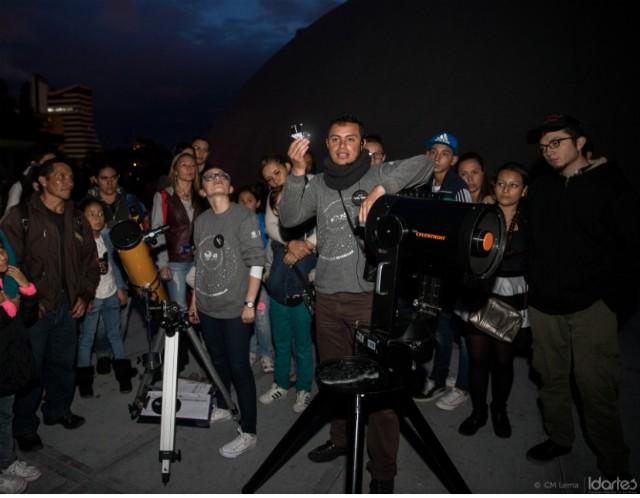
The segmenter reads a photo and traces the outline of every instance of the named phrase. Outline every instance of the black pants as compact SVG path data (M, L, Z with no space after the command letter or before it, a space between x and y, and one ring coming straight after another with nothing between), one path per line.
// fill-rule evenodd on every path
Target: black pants
M203 338L212 361L226 389L230 391L232 381L238 398L238 403L241 415L241 428L244 433L256 434L257 416L256 393L256 386L249 360L249 344L251 332L251 325L243 323L240 318L226 319L218 319L199 313ZM218 392L217 397L217 407L222 408L228 408L222 396Z

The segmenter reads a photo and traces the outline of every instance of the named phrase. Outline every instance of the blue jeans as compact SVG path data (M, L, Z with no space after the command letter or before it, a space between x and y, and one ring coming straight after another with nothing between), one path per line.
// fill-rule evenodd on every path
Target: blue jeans
M265 288L262 286L257 299L256 311L256 315L254 327L254 333L251 337L250 344L250 351L257 354L261 357L267 357L273 359L272 334L270 324L270 298Z
M451 313L442 311L438 318L436 333L436 346L432 372L431 377L436 387L441 387L445 385L447 376L448 376L455 333L451 325ZM469 361L465 338L460 336L458 373L455 387L468 393L469 389Z
M187 306L186 293L187 289L186 280L186 276L195 263L191 262L169 262L169 267L172 274L172 279L166 282L170 300L176 302L183 310L187 310Z
M124 349L122 337L120 331L120 306L116 292L113 295L103 299L96 298L93 302L93 307L91 311L86 314L80 325L80 334L78 342L78 353L77 366L81 368L91 366L91 358L93 345L99 318L103 320L106 334L112 349L115 359L124 359Z
M14 402L14 395L10 395L8 396L0 397L0 471L6 468L14 462L17 458L14 449L14 439L12 431L13 408Z
M202 330L202 335L213 364L225 388L230 391L232 381L236 392L241 416L240 424L243 432L255 434L257 422L256 387L252 370L249 361L249 341L251 330L251 326L242 322L240 318L226 319L218 319L199 313ZM222 397L218 391L217 396L217 406L221 408L228 408Z
M75 390L75 361L77 345L77 337L76 320L71 317L69 301L66 297L58 310L47 312L28 330L36 367L41 373L41 385L15 396L14 409L14 435L18 436L37 432L39 421L36 411L42 399L43 387L47 392L46 400L42 406L43 417L51 421L69 414Z
M94 342L94 350L97 358L108 357L112 355L112 350L105 329L104 323L101 318L98 322L97 330ZM120 308L120 333L123 343L126 337L126 333L128 326L129 317L131 309L132 297L127 295L127 303L124 307Z

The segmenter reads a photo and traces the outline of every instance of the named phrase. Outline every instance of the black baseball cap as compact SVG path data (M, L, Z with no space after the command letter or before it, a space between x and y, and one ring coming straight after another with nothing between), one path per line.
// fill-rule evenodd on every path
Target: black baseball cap
M546 133L553 131L556 131L568 128L575 131L579 137L584 135L581 124L577 119L571 116L563 114L551 114L544 117L543 123L537 127L528 131L527 136L527 143L533 144L538 143L539 139Z

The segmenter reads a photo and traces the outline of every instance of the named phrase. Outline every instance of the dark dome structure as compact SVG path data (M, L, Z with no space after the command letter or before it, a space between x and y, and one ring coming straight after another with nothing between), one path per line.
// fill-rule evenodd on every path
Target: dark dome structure
M630 2L562 0L523 2L503 0L464 1L454 0L350 0L302 30L250 79L210 132L214 160L234 174L234 184L257 180L259 157L268 152L287 152L290 124L303 122L312 135L312 148L318 164L325 155L324 140L329 120L343 114L354 114L364 121L368 132L382 135L389 158L400 158L424 152L424 140L441 130L449 131L459 138L461 152L475 151L484 156L490 170L511 159L531 165L537 158L536 149L525 143L526 132L550 113L567 113L579 118L595 142L595 155L618 159L632 177L632 151L640 131L637 90L638 74L638 47Z

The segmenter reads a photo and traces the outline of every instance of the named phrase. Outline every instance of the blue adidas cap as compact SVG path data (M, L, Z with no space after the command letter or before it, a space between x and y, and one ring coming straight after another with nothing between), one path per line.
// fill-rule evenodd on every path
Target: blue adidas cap
M458 140L455 136L450 133L442 132L435 135L431 138L425 142L427 149L431 149L434 144L443 144L449 146L453 150L454 154L458 154Z

